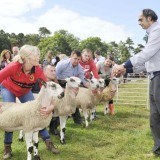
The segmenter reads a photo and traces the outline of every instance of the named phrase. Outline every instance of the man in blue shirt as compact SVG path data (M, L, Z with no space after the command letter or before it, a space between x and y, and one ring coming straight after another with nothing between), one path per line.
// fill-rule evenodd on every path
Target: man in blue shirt
M156 155L160 156L160 26L157 21L158 17L154 11L150 9L143 9L141 13L138 20L141 27L147 31L148 37L148 41L145 46L143 50L137 54L136 54L127 61L120 65L115 65L113 69L114 76L118 76L124 73L125 69L127 71L125 72L132 71L141 71L142 67L144 70L144 67L150 76L150 93L149 91L150 97L150 126L152 133L154 141L153 153Z

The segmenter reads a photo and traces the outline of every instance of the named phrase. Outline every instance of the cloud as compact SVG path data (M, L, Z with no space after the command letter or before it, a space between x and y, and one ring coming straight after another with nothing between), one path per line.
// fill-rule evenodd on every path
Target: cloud
M17 3L13 5L17 4L16 9L12 9L12 11L7 13L2 13L2 11L0 11L0 19L2 26L3 30L6 32L13 33L17 33L15 34L21 33L21 32L25 34L32 33L38 33L38 29L41 27L45 27L47 28L53 33L58 30L63 29L67 30L68 32L73 34L83 40L84 39L90 37L99 37L104 41L110 42L111 41L115 41L117 42L121 40L125 40L127 37L131 37L132 33L127 33L125 26L115 25L114 23L108 22L97 17L89 17L80 15L80 14L57 5L44 12L43 14L36 17L32 16L33 17L27 17L23 16L25 12L29 12L29 10L34 10L44 6L42 6L44 2L43 0L35 1L31 0L27 0L25 5L24 1L19 0L15 0L13 1ZM4 4L3 2L3 10L5 10L4 8L9 9L7 3L8 2L12 2L12 0L5 0ZM2 16L6 14L6 17ZM1 1L0 4L1 6Z
M44 0L36 0L38 1L32 0L3 0L3 1L1 0L0 3L1 8L0 11L0 16L4 16L11 17L20 16L25 13L31 10L42 7L43 3L44 5Z

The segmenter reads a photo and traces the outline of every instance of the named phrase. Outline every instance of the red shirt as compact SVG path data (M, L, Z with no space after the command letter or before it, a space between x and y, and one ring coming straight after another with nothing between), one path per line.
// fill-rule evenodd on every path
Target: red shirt
M89 61L85 62L83 62L81 58L80 62L79 62L83 69L85 73L85 78L89 79L93 78L91 76L91 71L93 74L94 78L98 79L99 78L97 69L95 64L93 60L91 58Z
M22 96L30 91L38 78L43 80L46 81L46 79L40 66L33 67L34 70L31 73L27 74L24 73L22 68L22 64L21 64L18 62L11 62L10 64L0 71L0 83L10 91L17 97L18 97Z

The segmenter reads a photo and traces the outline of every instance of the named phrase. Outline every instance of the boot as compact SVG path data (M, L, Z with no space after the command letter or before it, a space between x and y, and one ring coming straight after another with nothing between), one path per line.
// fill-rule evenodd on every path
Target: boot
M113 115L115 114L114 109L114 105L113 104L109 104L110 114Z
M59 154L60 152L57 147L55 147L52 141L50 140L52 139L48 139L46 140L45 141L45 142L47 150L48 150L54 154Z
M12 153L11 144L4 144L4 154L3 158L4 160L9 159L12 157Z

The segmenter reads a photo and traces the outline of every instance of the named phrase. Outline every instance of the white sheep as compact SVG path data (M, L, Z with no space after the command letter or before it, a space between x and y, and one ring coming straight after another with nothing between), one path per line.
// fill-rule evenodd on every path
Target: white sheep
M105 86L105 82L104 79L100 78L99 80L98 78L99 90L95 96L96 100L95 98L95 105L92 110L91 113L90 119L91 121L95 119L96 112L96 108L99 103L101 99L103 90Z
M0 128L5 131L10 132L17 130L23 130L25 134L25 138L27 146L27 152L28 152L27 156L27 160L31 160L32 158L32 154L34 148L34 159L39 160L40 160L40 158L38 154L38 131L48 126L50 122L52 117L52 112L47 118L43 118L40 114L39 109L42 107L51 105L52 100L53 102L54 97L57 98L63 91L62 87L60 85L53 82L47 82L45 86L42 86L42 87L38 96L35 100L24 103L18 103L2 102L1 105L2 113L0 113ZM34 146L33 144L32 142L34 142Z
M65 79L67 83L66 84L65 93L64 97L60 100L61 99L56 99L58 100L54 101L54 111L53 116L57 117L58 115L60 119L60 141L63 145L64 144L66 143L65 138L66 123L67 117L74 113L75 113L76 107L76 97L78 93L79 89L79 84L80 86L81 80L77 77L70 77Z
M102 95L100 101L101 102L105 104L104 107L104 115L107 115L105 114L110 113L109 102L109 101L113 99L117 90L117 83L116 79L111 79L111 81L110 81L108 86L104 88L103 92L102 90Z
M97 79L91 79L90 81L89 79L90 86L91 87L87 88L80 87L79 90L77 97L76 96L77 106L78 108L82 109L83 114L85 119L86 126L87 128L89 124L88 121L89 117L91 116L92 112L94 112L95 108L95 106L97 103L97 97L100 93L99 92L99 83Z

